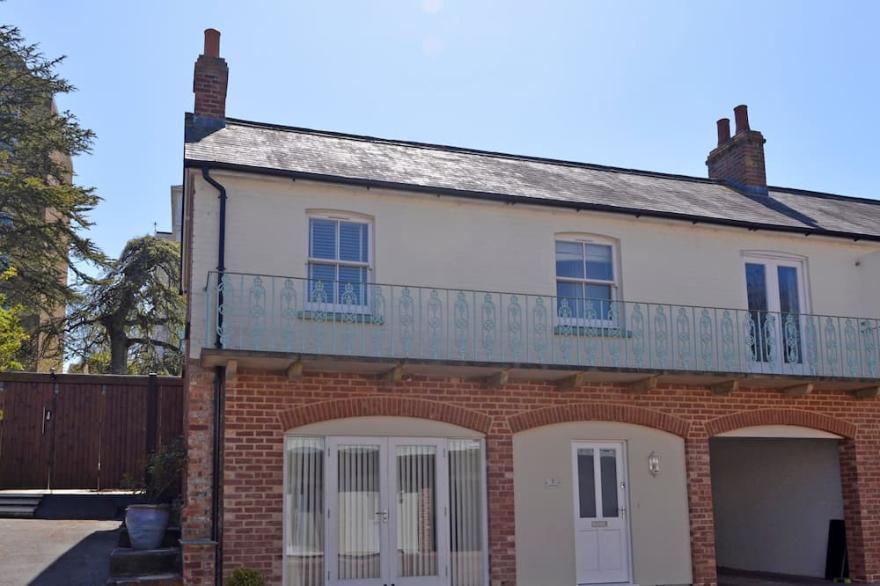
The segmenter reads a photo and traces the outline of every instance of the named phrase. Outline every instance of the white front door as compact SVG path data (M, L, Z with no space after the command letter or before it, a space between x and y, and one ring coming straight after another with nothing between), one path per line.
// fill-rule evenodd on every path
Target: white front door
M630 581L629 523L626 515L628 496L624 460L624 444L620 442L574 442L572 452L574 487L574 513L577 584L626 583Z
M394 438L328 438L329 464L327 471L327 516L329 523L328 539L326 545L328 586L442 586L448 575L448 488L445 440Z

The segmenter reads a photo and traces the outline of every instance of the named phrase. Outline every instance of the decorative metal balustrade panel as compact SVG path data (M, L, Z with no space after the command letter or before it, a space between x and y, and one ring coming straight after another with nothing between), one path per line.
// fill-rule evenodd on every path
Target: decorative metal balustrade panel
M857 378L880 378L880 319L760 312L736 309L633 302L577 299L525 294L344 282L331 282L279 276L211 272L205 292L206 326L205 346L231 349L401 359L411 358L487 363L609 367L672 371L748 373Z

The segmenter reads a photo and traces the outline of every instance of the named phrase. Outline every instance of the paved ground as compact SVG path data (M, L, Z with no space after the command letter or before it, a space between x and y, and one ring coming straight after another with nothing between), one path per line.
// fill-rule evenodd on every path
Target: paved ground
M84 586L103 585L108 576L109 556L117 541L118 521L15 519L0 519L0 586L52 586L59 585Z
M796 578L739 574L719 573L719 586L811 586L832 585L833 582L820 579L804 578Z

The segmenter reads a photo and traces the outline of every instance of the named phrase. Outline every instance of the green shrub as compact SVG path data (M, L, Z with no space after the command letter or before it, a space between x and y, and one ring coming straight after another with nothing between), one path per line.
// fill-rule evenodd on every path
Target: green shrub
M228 586L265 586L266 582L260 573L254 569L246 568L237 568L231 575L229 580L227 582Z

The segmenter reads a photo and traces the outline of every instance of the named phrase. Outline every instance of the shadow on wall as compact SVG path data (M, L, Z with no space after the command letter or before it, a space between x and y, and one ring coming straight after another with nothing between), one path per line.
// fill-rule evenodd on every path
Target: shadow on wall
M105 583L109 576L109 564L110 554L116 546L118 538L118 530L95 531L83 539L57 559L28 584L31 586L55 586L62 584L74 586L90 586Z

